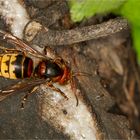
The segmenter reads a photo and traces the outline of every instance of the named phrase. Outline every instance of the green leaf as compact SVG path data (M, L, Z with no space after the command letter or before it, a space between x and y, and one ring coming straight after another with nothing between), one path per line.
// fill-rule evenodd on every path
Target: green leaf
M119 13L129 20L132 25L135 25L140 26L140 0L127 0L123 6L121 8L119 12Z
M112 11L116 9L123 4L126 0L71 0L70 3L71 11L70 9L72 20L76 22L77 21L81 21L84 17L88 18L96 14L97 13L106 13Z
M138 26L133 26L132 30L133 42L134 47L136 51L139 64L140 64L140 27Z
M128 0L121 8L119 12L120 14L126 18L127 18L131 25L133 39L134 47L136 51L138 57L139 65L140 63L140 0Z

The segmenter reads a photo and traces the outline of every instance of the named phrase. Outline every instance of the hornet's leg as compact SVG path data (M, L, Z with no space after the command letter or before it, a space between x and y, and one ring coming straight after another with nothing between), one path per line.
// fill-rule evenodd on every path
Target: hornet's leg
M49 88L59 93L67 100L68 100L68 98L65 94L65 93L60 90L61 89L54 87L56 86L52 86L54 85L50 83L52 82L47 82L49 83L46 83Z
M38 86L35 87L29 92L24 96L21 102L21 109L24 109L24 106L29 96L33 94L38 88Z

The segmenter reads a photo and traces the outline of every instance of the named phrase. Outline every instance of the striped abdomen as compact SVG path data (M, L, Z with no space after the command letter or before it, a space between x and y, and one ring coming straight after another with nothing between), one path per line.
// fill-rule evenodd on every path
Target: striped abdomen
M2 76L6 78L15 79L22 78L31 77L31 76L33 72L33 62L31 58L27 57L23 56L25 55L17 54L4 54L0 56L0 76Z

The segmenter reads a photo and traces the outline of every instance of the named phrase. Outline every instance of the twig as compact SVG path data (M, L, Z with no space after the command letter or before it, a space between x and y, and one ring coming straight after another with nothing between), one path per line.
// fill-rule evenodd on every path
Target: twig
M131 96L129 93L127 86L127 72L126 70L124 74L123 85L123 89L126 97L129 102L129 103L133 110L135 116L138 116L139 114L138 109Z
M80 42L93 39L96 39L100 37L104 37L119 32L123 30L128 29L128 23L126 19L116 18L117 19L112 19L108 21L97 25L93 25L81 28L77 28L69 30L65 30L59 31L48 29L46 27L46 30L42 29L36 36L33 41L33 43L44 46L47 45L69 45L71 44Z
M130 57L130 64L131 62L133 72L136 80L137 84L140 85L140 77L136 64L136 60L135 59L134 52L133 54L131 50L130 54L131 52ZM140 94L140 86L139 85L138 87L139 92Z

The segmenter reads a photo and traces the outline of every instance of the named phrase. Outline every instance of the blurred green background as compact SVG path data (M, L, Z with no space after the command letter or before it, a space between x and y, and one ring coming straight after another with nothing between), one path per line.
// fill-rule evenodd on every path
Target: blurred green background
M73 21L75 22L79 22L83 19L86 18L90 18L90 17L95 15L96 14L102 14L113 13L117 15L119 15L127 19L128 19L129 22L131 26L133 42L133 45L135 49L137 55L137 59L140 65L140 62L140 24L140 0L71 0L69 1L71 16Z

